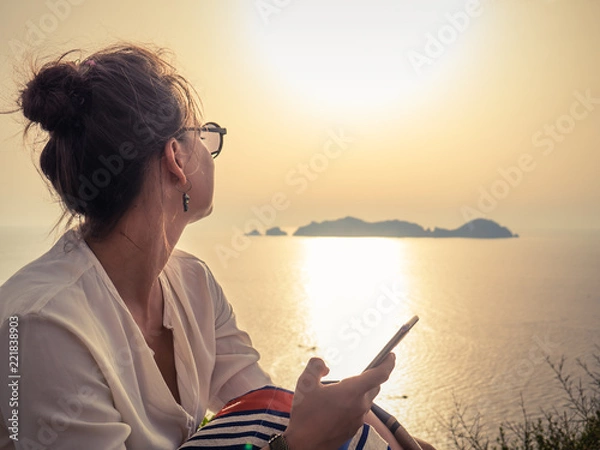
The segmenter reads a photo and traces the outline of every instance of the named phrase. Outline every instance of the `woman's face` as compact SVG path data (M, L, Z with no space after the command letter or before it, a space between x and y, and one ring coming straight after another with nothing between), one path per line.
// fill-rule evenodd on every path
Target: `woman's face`
M207 216L212 212L213 204L214 182L214 160L206 146L203 144L198 131L187 131L183 141L183 145L189 156L187 163L185 166L184 171L191 185L191 189L187 192L190 198L189 203L189 209L187 213L189 216L189 222L193 222Z

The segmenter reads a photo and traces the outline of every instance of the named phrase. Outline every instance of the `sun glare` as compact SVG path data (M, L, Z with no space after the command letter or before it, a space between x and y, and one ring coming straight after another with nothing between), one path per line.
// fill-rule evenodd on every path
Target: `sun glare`
M325 112L345 117L349 114L363 115L371 110L401 105L409 107L411 102L425 94L423 89L431 72L420 71L410 56L410 51L424 46L427 33L440 27L438 14L430 11L416 11L396 1L387 0L376 3L339 1L320 2L308 0L301 2L295 2L263 12L262 20L256 17L252 19L252 33L256 38L253 51L287 92L293 92L298 102ZM438 6L442 12L447 6Z
M336 377L354 374L373 357L401 323L412 315L411 306L408 300L410 290L409 275L407 271L407 248L404 242L392 242L385 238L314 238L305 238L303 245L303 284L308 302L307 314L312 331L319 348L318 354L323 356L332 369L332 376Z

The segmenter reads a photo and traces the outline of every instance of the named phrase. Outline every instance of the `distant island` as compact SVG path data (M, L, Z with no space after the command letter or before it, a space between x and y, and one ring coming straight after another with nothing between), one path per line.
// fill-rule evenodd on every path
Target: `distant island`
M265 235L270 236L286 236L287 234L286 232L282 230L278 227L274 227L267 230L266 231Z
M265 236L287 236L287 233L279 228L280 227L274 227L269 229L265 231ZM245 234L247 236L262 236L262 234L257 230L255 229L250 232Z
M348 217L337 220L320 222L313 222L297 229L293 236L307 236L374 237L427 237L440 238L453 237L490 239L495 238L506 238L519 237L507 228L501 226L493 221L485 219L475 219L456 229L450 230L442 228L426 229L417 224L405 221L393 220L369 223L353 217Z

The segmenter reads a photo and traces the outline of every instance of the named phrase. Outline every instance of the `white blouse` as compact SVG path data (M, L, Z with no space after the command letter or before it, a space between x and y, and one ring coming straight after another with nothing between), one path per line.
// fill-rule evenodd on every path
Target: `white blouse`
M0 409L2 416L0 427L0 449L51 449L104 450L113 449L174 450L197 429L207 410L217 411L230 399L271 382L268 376L258 365L259 356L246 333L237 328L234 312L205 263L183 251L175 250L160 277L164 298L164 326L173 330L175 362L181 406L173 397L138 326L97 258L75 231L69 231L45 254L16 273L0 289ZM18 334L18 346L14 341Z

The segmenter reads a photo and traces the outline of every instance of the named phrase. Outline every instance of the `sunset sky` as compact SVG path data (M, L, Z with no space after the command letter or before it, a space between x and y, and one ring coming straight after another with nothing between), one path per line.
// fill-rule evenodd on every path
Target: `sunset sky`
M205 118L228 128L223 152L217 160L215 207L212 215L197 226L208 231L242 229L253 217L275 211L271 225L294 228L314 220L329 220L350 215L367 220L402 219L428 226L454 228L474 217L488 217L518 233L539 229L600 229L600 0L393 1L321 0L179 0L169 1L27 0L0 4L0 110L13 108L18 83L27 81L23 55L54 56L75 47L91 51L120 40L154 44L172 49L182 73L196 86L203 100ZM0 116L0 225L52 225L60 213L32 163L31 151L22 142L23 121L18 114Z

